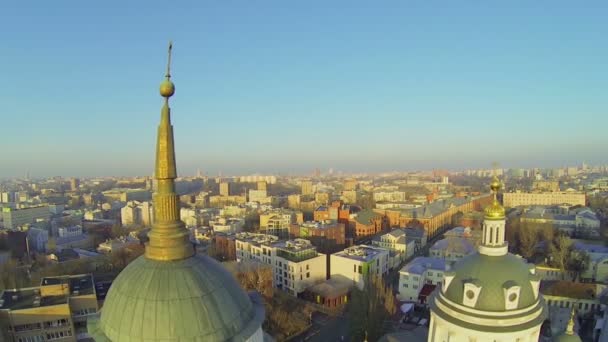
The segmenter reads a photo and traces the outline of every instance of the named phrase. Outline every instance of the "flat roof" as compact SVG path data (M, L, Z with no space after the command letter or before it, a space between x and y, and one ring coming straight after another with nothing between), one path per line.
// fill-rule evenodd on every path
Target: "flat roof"
M85 275L64 276L54 277L48 277L42 278L41 282L41 286L64 284L69 284L70 295L74 296L81 295L88 295L94 293L94 284L92 275L87 274Z
M446 269L446 260L442 259L430 257L417 257L403 267L399 272L407 272L411 274L422 274L428 269L440 270L445 271Z
M388 255L388 250L382 248L365 245L358 245L347 248L340 252L334 253L334 255L355 260L367 262L374 259L380 254L385 253Z
M51 296L41 297L39 288L25 288L23 289L4 290L1 295L2 305L0 305L0 309L11 310L17 310L56 305L67 304L68 296Z

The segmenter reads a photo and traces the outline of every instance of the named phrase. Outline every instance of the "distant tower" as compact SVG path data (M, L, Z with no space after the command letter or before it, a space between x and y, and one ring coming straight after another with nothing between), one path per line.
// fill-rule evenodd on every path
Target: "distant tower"
M72 178L70 181L71 192L72 191L77 191L80 185L80 180L77 178Z
M160 91L165 100L162 109L157 141L155 178L157 182L157 190L153 195L154 220L144 254L129 264L113 282L107 294L99 319L87 318L88 332L95 341L145 341L149 342L172 341L200 341L211 342L228 341L261 342L265 339L261 326L264 319L264 304L254 296L249 296L244 292L231 274L220 264L207 256L196 254L185 225L180 219L179 197L175 190L176 168L173 129L168 99L174 94L175 88L171 80L168 66L165 81L161 84Z
M230 196L231 191L230 190L230 182L224 181L220 183L220 189L219 191L221 196Z
M313 184L311 180L303 180L301 183L301 194L304 195L312 195L313 193Z
M444 282L433 293L430 300L431 318L428 341L468 342L473 341L499 341L503 342L538 341L541 326L547 316L547 308L543 298L539 292L540 278L535 272L534 264L527 264L525 260L508 252L508 244L505 240L505 210L497 199L497 193L502 185L495 175L490 185L494 196L493 202L485 210L481 245L476 253L464 258L455 265L453 270L444 273Z

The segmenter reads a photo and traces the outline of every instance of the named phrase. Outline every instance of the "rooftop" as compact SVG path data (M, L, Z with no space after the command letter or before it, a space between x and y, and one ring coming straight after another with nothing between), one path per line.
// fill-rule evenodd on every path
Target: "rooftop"
M311 229L323 229L332 228L336 227L339 223L335 220L327 220L322 222L318 221L308 221L301 224L300 227L303 227Z
M241 232L236 234L236 239L240 241L244 241L258 246L262 244L270 245L275 243L279 241L279 237L272 235L255 233L245 232Z
M56 305L67 304L67 296L54 296L40 297L40 289L36 287L37 288L29 288L6 290L2 291L0 302L0 309L9 310L17 310Z
M388 251L382 248L375 247L366 245L358 245L347 248L340 252L334 253L334 255L355 260L367 262L372 260L384 253L388 254Z
M315 285L309 288L308 291L322 296L331 298L339 296L344 295L349 292L350 288L354 285L352 280L340 275L332 275L331 278Z
M94 293L94 284L92 276L89 274L84 275L65 276L53 277L48 277L42 278L41 282L41 286L64 284L69 284L70 295L74 296L81 295L86 295Z
M541 283L541 288L540 290L543 295L550 296L566 297L569 298L587 300L592 300L597 298L599 289L597 284L589 283L582 283L567 281L546 281Z
M422 274L429 269L446 271L447 269L446 261L443 259L428 257L417 257L402 268L399 272L407 272L411 274Z
M454 252L466 254L470 254L475 252L475 248L471 242L468 239L459 237L450 237L437 241L429 250L444 250L450 252Z

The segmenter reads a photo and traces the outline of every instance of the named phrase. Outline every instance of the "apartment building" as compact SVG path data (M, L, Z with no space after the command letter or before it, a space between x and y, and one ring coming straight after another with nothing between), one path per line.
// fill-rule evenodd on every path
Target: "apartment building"
M273 270L273 283L275 287L296 296L300 295L307 288L326 279L327 274L326 255L317 252L315 247L307 240L302 239L284 240L279 240L276 236L251 233L238 233L235 240L236 250L236 258L238 262L257 262L266 264L271 266Z
M445 260L431 257L417 257L402 268L399 272L399 290L398 299L406 301L412 301L421 303L425 303L428 296L436 287L442 283L444 274L448 270L448 266Z
M387 273L389 269L389 251L383 248L365 245L357 245L346 249L337 253L331 254L330 259L330 264L331 276L338 275L351 279L357 285L359 289L363 289L365 285L365 281L371 276L380 276Z
M49 220L51 216L51 213L48 205L47 205L18 209L13 209L8 207L2 208L2 213L4 224L5 229L17 229L22 226L26 224L30 224L38 221L45 220Z
M96 314L99 308L93 277L89 275L75 275L73 276L47 277L42 279L40 286L27 288L4 290L0 296L0 328L8 331L9 340L19 342L58 341L65 342L77 341L77 336L81 338L88 337L86 330L87 318Z
M586 206L586 197L585 193L574 191L566 191L562 192L536 192L532 193L522 192L503 193L503 203L505 207L531 206L534 205L544 205L548 206L555 205L568 204L574 206L578 205L582 206Z

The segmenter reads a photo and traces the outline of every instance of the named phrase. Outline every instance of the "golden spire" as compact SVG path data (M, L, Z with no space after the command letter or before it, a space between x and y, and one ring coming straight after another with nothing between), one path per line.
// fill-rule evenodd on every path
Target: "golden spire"
M570 335L574 335L574 324L575 312L574 307L571 312L570 319L569 319L565 333L565 334Z
M494 169L493 174L493 178L490 184L490 188L493 194L493 199L492 204L485 208L485 218L492 220L501 220L505 218L505 210L500 203L497 198L497 192L501 189L502 185L500 181L497 176L497 172L496 169L498 164L493 162Z
M169 43L166 79L161 83L160 93L165 99L161 112L161 118L158 130L156 157L155 178L157 182L157 189L153 196L154 210L154 223L149 234L149 241L145 251L145 258L163 261L171 261L184 259L194 255L194 249L189 240L189 233L180 219L179 199L175 189L175 178L177 177L174 146L173 129L170 116L169 99L175 92L174 84L170 80L170 67L172 43Z

